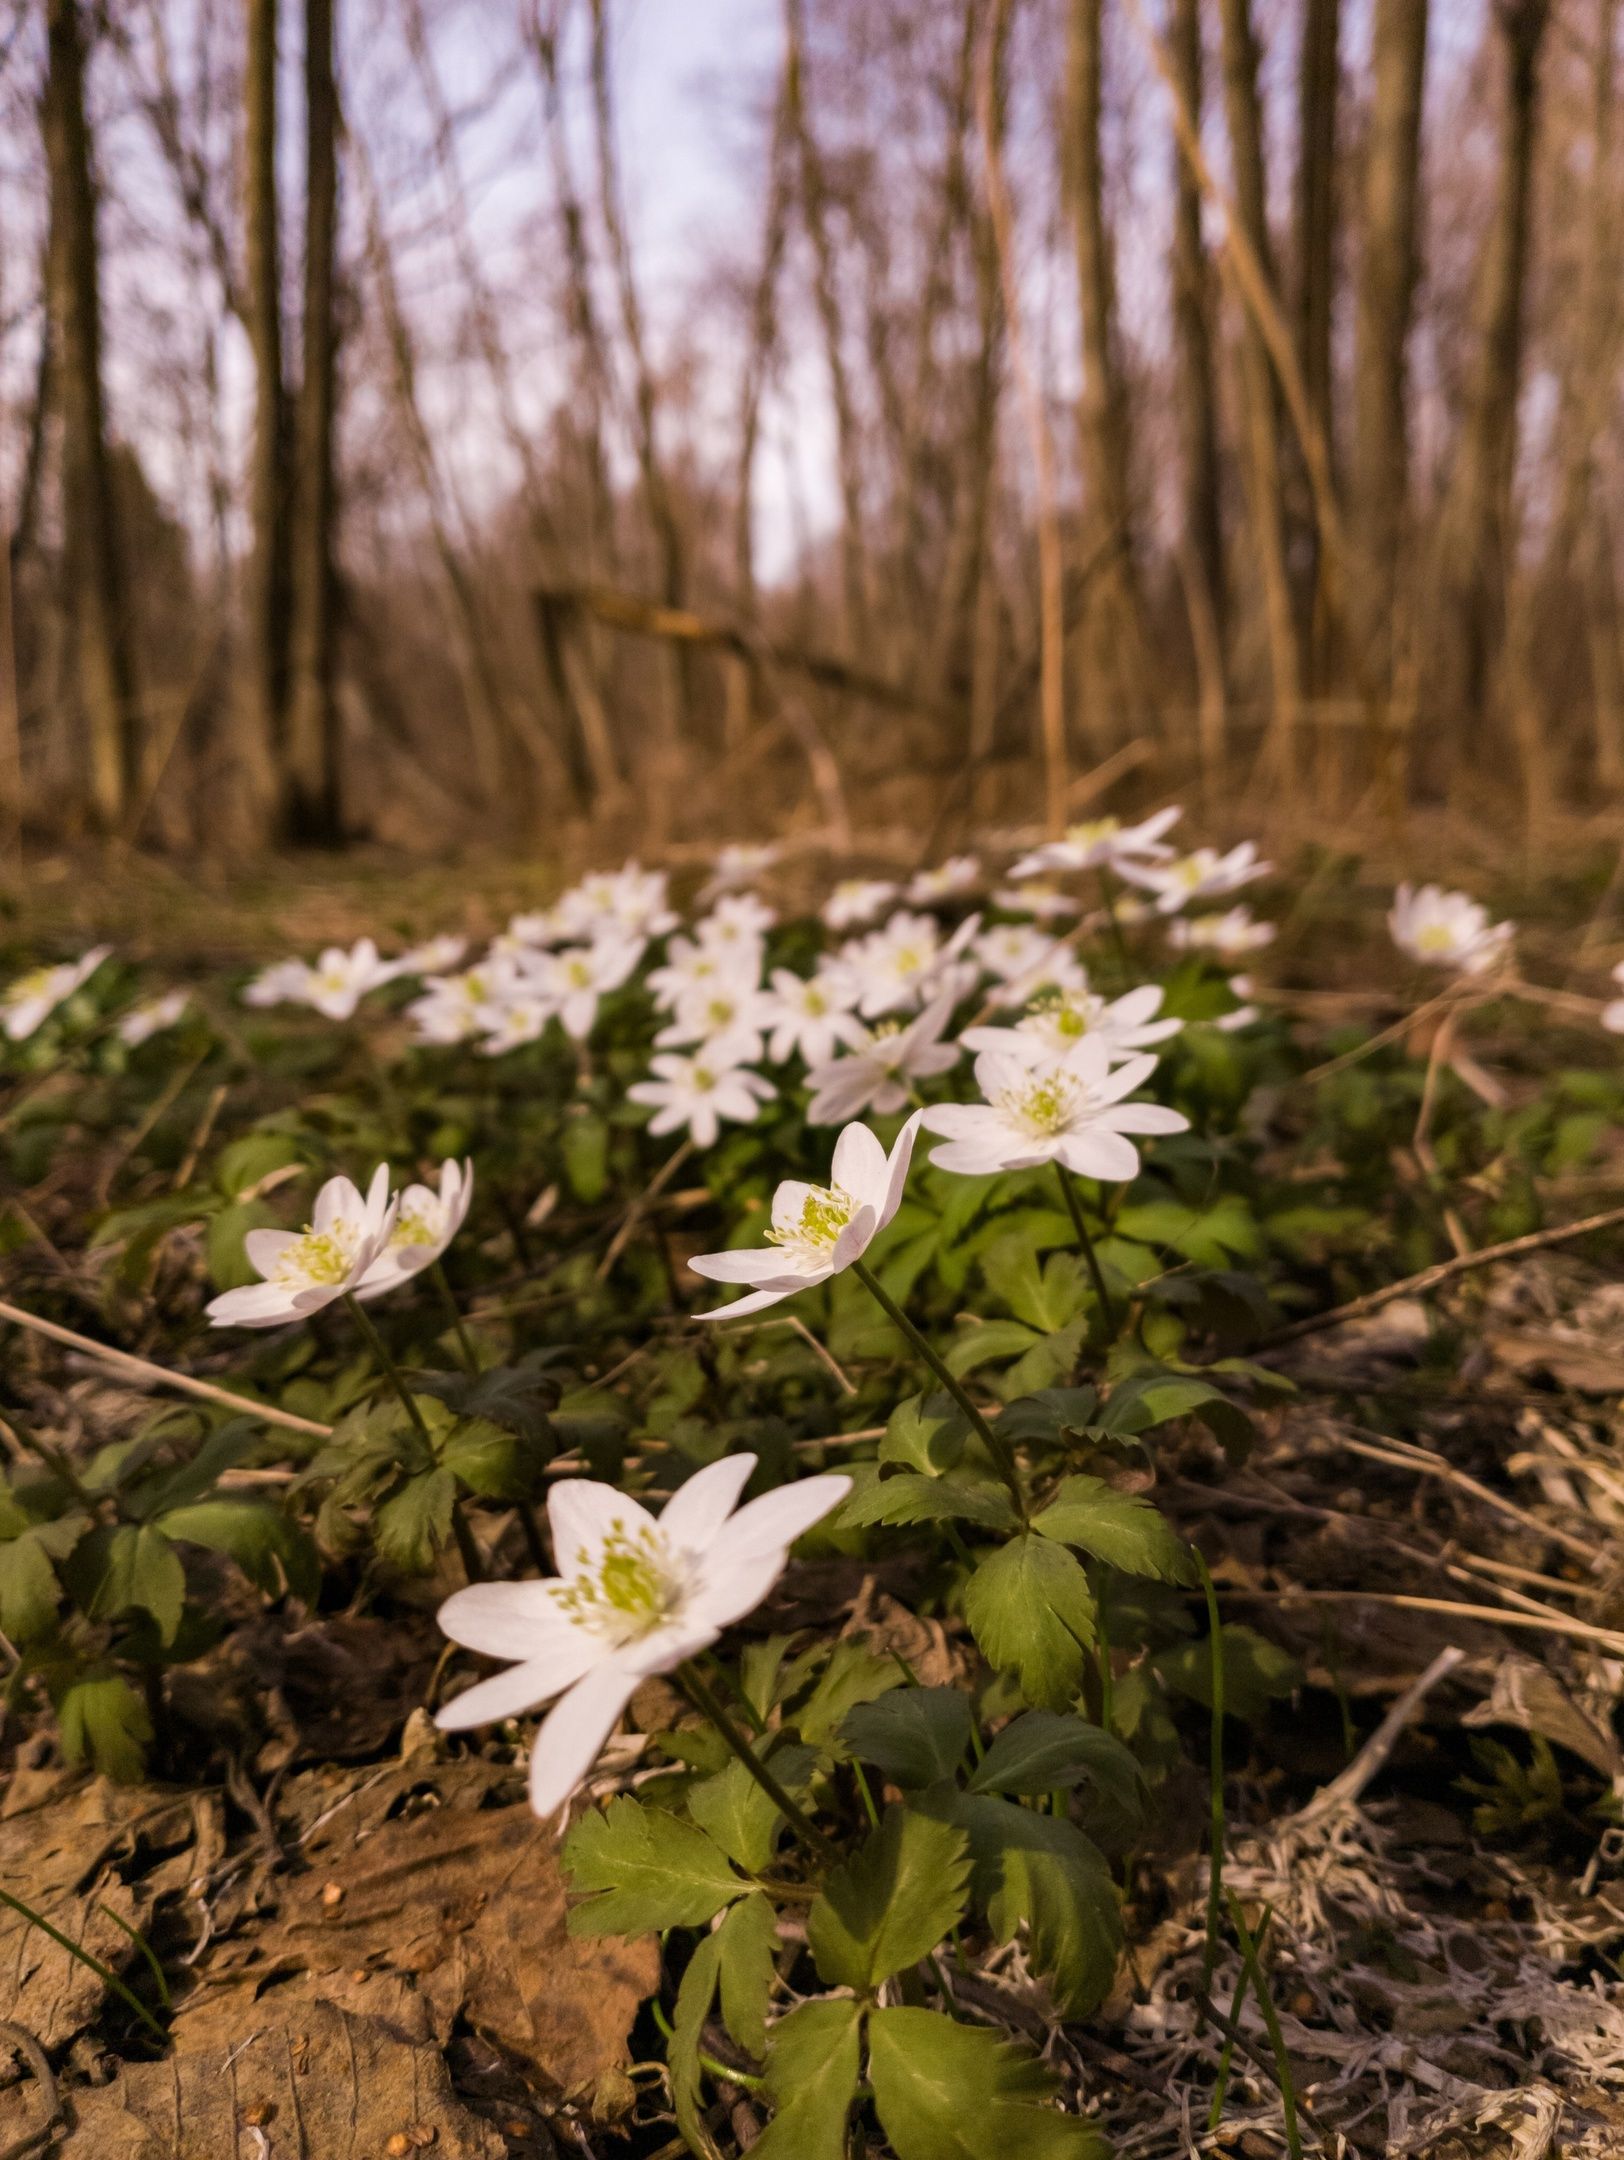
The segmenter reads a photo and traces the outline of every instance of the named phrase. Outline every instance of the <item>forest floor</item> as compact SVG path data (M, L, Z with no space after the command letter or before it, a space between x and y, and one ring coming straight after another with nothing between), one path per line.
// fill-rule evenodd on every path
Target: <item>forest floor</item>
M1296 2121L1237 1949L1208 1933L1209 1721L1195 1704L1143 1736L1157 1775L1149 1828L1118 1860L1126 1943L1104 2004L1084 2021L1060 2016L1014 1942L977 1959L954 1983L960 2010L1030 2037L1123 2156L1405 2155L1412 2160L1599 2160L1624 2148L1624 1286L1618 1225L1419 1282L1329 1327L1274 1328L1248 1354L1293 1385L1253 1410L1256 1440L1240 1460L1188 1418L1157 1439L1155 1501L1205 1556L1226 1614L1274 1653L1236 1676L1221 1728L1225 1877L1264 1948ZM164 1724L146 1782L119 1783L66 1764L53 1727L12 1701L1 1736L0 1887L50 1915L87 1955L74 1957L12 1910L0 1919L1 2156L57 2151L74 2160L380 2160L425 2151L439 2160L646 2160L683 2151L660 2095L652 1942L571 1937L557 1852L525 1808L523 1768L503 1738L447 1739L429 1717L446 1657L433 1612L461 1578L452 1548L410 1581L339 1570L317 1608L219 1586L219 1639L169 1675ZM558 883L556 869L361 866L206 895L191 880L145 869L120 899L46 866L21 912L27 937L104 929L183 980L351 935L487 929ZM1621 1042L1493 1007L1473 1030L1460 1104L1462 1207L1499 1199L1527 1117L1543 1116L1538 1190L1546 1228L1624 1205ZM163 1359L163 1327L110 1285L87 1230L131 1146L132 1123L67 1134L49 1162L7 1169L4 1198L39 1235L9 1242L3 1295ZM1304 866L1267 971L1303 1064L1379 1023L1386 956L1370 875L1324 856ZM916 1606L905 1559L842 1556L794 1568L747 1631L818 1629L900 1654L926 1684L964 1680L975 1661L961 1618ZM0 1401L80 1463L151 1418L152 1393L75 1350L9 1334ZM1596 854L1567 874L1515 882L1524 975L1592 987L1624 948L1624 913ZM1295 1302L1300 1315L1421 1273L1416 1241L1375 1225L1351 1273L1306 1247ZM633 1786L671 1700L650 1682L592 1794ZM761 2129L760 2106L741 2084L712 2113L716 2134L746 2151ZM523 1566L520 1523L499 1508L480 1518L488 1558ZM1392 1149L1393 1189L1430 1185L1402 1143ZM286 1482L273 1451L238 1476ZM483 1248L493 1275L514 1262L494 1230ZM1253 1127L1268 1154L1270 1102Z

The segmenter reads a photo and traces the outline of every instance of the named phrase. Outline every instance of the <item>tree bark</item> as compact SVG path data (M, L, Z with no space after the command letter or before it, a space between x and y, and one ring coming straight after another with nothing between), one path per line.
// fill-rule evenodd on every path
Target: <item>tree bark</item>
M1371 65L1372 89L1362 188L1362 236L1356 286L1350 517L1355 571L1349 618L1366 679L1376 686L1389 681L1392 658L1391 622L1397 567L1408 538L1407 349L1419 263L1421 130L1429 0L1375 0Z
M1493 19L1503 48L1505 80L1498 193L1479 271L1476 357L1456 461L1454 495L1442 525L1445 583L1448 597L1446 702L1461 716L1479 712L1504 631L1530 246L1533 171L1539 119L1540 68L1550 0L1502 0Z
M1199 180L1175 141L1173 152L1174 216L1172 251L1172 305L1176 378L1175 391L1180 452L1181 527L1184 558L1202 590L1195 596L1223 651L1226 610L1213 332L1214 307L1212 267L1202 234L1202 200ZM1198 131L1202 120L1204 63L1200 0L1173 0L1170 28L1171 59L1179 97Z
M305 0L306 202L302 372L297 419L297 465L293 546L294 633L285 812L291 838L332 844L343 836L340 724L334 684L334 581L336 336L334 295L338 189L338 111L334 67L334 0Z
M1287 554L1280 415L1266 339L1254 312L1247 310L1241 336L1242 401L1245 419L1252 520L1257 541L1273 690L1272 749L1276 766L1289 783L1294 772L1302 683L1301 658ZM1261 112L1257 84L1258 56L1249 0L1220 0L1226 108L1230 140L1236 215L1265 281L1277 293L1267 215L1267 193Z
M276 165L278 132L277 115L278 0L248 0L245 81L245 294L255 373L255 406L250 478L251 548L247 579L243 693L243 778L251 798L236 813L256 818L263 812L268 775L285 762L289 649L288 406L283 363L280 220Z
M1330 454L1334 449L1332 417L1332 315L1334 300L1339 69L1339 0L1305 0L1299 70L1299 140L1293 225L1295 340L1309 410ZM1327 626L1318 601L1318 537L1311 509L1302 498L1304 479L1299 456L1292 457L1299 606L1309 687L1316 696L1326 689L1329 673Z
M100 267L91 143L84 96L85 38L78 0L48 0L48 63L43 96L42 126L49 176L51 232L48 273L54 377L62 426L62 478L67 588L73 620L79 697L87 736L87 810L97 828L118 831L132 804L139 777L140 737L138 689L131 624L123 583L103 396Z
M1083 466L1089 499L1090 543L1094 548L1114 541L1100 591L1105 603L1105 655L1121 700L1131 709L1143 704L1145 667L1144 623L1131 507L1129 414L1119 359L1114 251L1106 210L1101 134L1103 67L1103 0L1072 0L1068 45L1067 110L1071 209L1078 285L1083 375L1079 414Z

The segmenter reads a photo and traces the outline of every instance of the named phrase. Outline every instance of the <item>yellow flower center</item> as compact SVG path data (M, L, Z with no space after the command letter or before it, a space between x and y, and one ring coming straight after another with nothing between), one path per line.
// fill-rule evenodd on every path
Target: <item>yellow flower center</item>
M1069 843L1082 847L1089 847L1114 834L1120 829L1120 820L1113 816L1082 822L1069 826L1066 831L1066 838Z
M618 1517L612 1522L594 1567L589 1550L583 1546L577 1554L577 1574L557 1595L558 1605L571 1620L620 1644L639 1639L660 1625L681 1601L682 1585L670 1568L664 1546L656 1530L646 1525L633 1534Z
M270 1280L296 1286L337 1284L345 1279L351 1268L357 1236L353 1226L339 1218L324 1233L308 1226L295 1244L286 1248L274 1267Z
M1415 936L1415 945L1420 952L1441 955L1454 951L1456 941L1453 929L1447 924L1440 922L1430 922L1420 927Z
M397 1217L396 1225L389 1241L392 1249L430 1246L438 1240L441 1225L436 1215L422 1208L402 1211Z
M1082 1106L1086 1091L1076 1079L1064 1073L1052 1073L1033 1078L1022 1084L1004 1089L993 1099L996 1107L1013 1122L1035 1136L1049 1137L1070 1128Z
M785 1225L776 1225L767 1232L767 1241L820 1259L831 1250L852 1218L856 1202L842 1187L834 1186L827 1188L810 1188L804 1200L799 1218Z
M10 985L0 1002L7 1006L20 1003L49 992L53 987L55 971L48 967L41 967L27 972Z

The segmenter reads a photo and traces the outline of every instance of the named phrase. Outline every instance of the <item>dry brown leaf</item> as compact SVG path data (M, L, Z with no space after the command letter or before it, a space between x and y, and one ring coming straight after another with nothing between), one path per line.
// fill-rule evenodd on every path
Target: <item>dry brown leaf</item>
M1495 1663L1491 1695L1462 1716L1462 1725L1479 1728L1506 1724L1539 1735L1578 1756L1610 1782L1624 1773L1624 1757L1615 1738L1576 1704L1557 1676L1537 1661L1511 1652Z

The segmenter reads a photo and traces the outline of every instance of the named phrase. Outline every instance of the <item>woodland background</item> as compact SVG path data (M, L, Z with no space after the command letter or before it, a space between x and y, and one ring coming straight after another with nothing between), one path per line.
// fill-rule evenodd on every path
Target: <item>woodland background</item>
M2 0L0 38L0 847L92 836L227 860L290 843L537 847L573 820L624 828L641 847L806 813L838 831L906 807L924 775L961 821L1063 810L1137 764L1255 817L1269 802L1351 817L1373 804L1614 813L1624 780L1618 252L1624 217L1616 0L749 0L738 65L669 86L714 116L713 154L735 177L736 214L694 230L676 271L645 244L665 147L644 80L634 142L624 94L666 0Z

